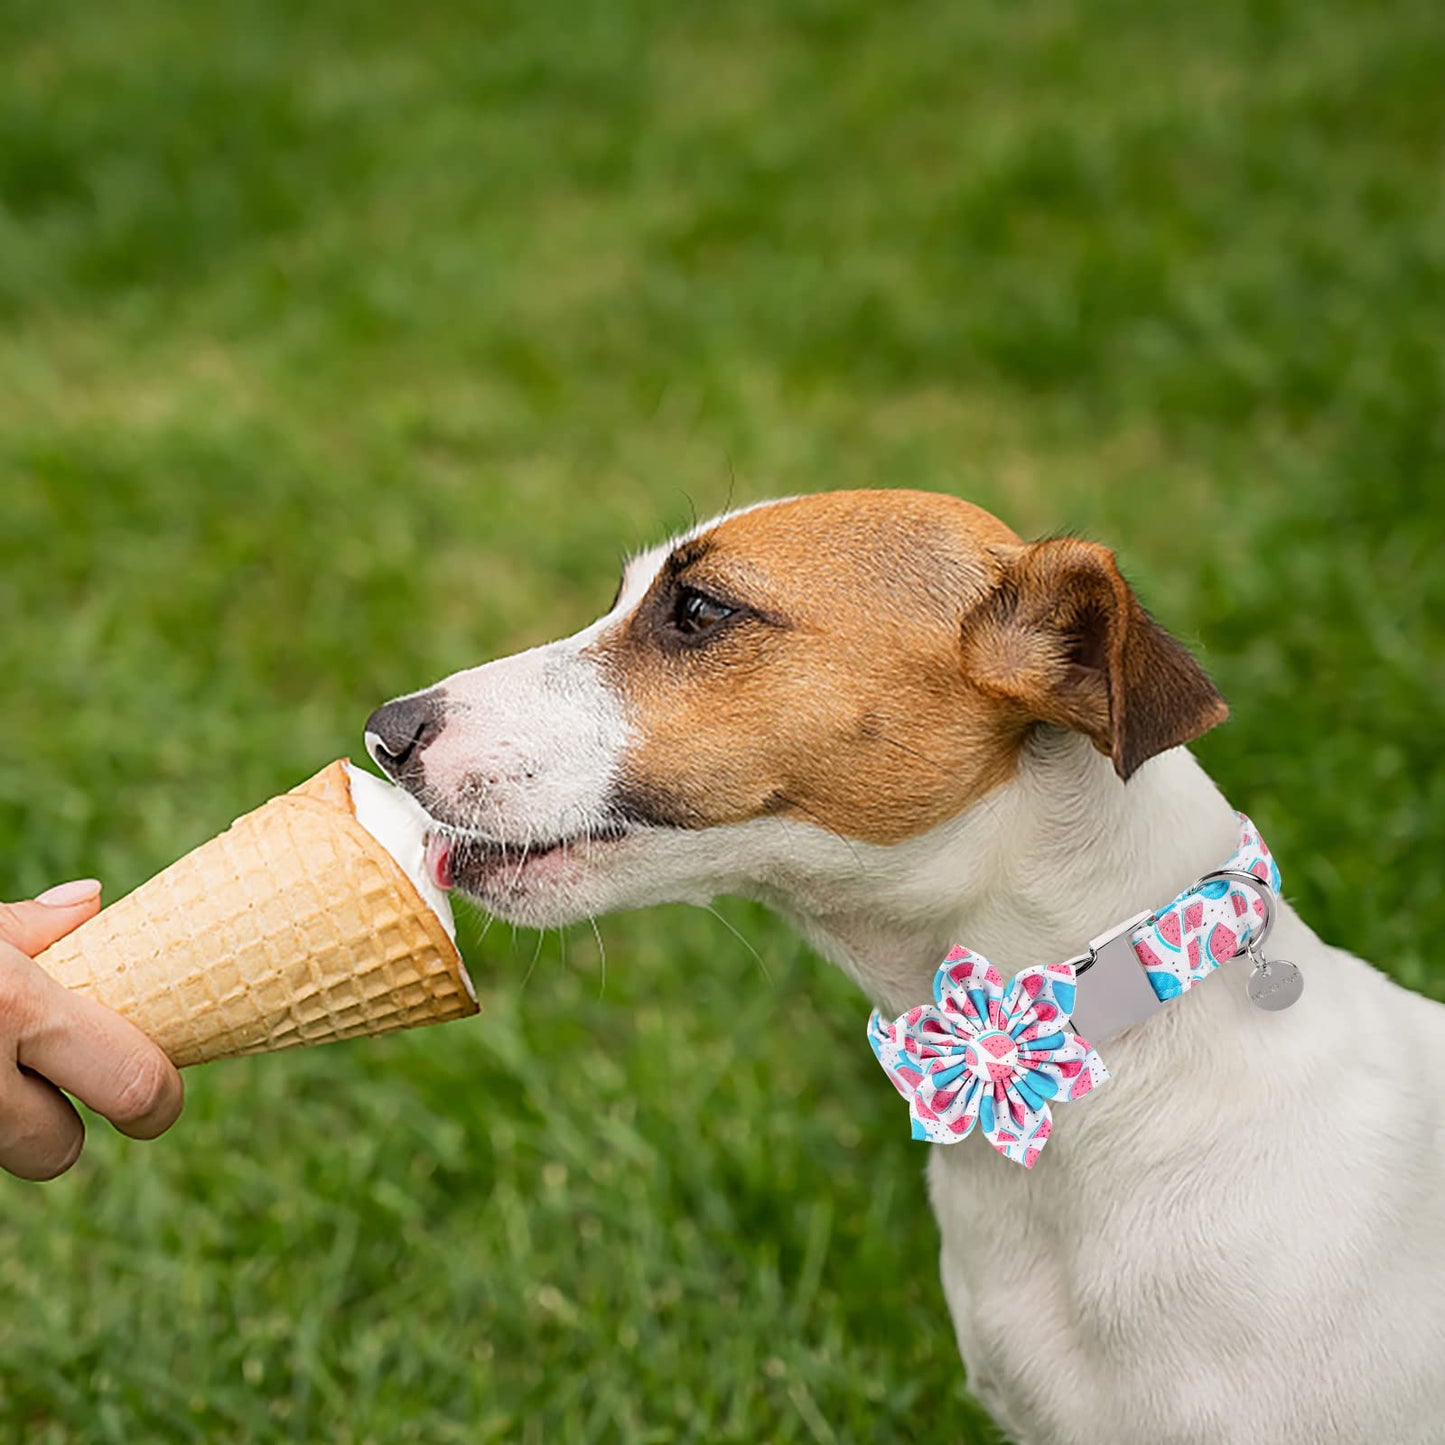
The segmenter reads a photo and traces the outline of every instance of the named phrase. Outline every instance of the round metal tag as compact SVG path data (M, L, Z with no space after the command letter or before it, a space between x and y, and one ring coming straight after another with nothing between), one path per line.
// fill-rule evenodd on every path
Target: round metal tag
M1303 989L1303 976L1298 967L1288 960L1257 957L1246 984L1247 996L1256 1007L1269 1011L1280 1011L1291 1007L1301 996Z

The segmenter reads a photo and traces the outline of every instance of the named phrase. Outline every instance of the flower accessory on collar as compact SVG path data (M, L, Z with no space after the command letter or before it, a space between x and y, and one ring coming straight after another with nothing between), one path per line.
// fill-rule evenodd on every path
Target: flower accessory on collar
M869 1041L881 1066L908 1102L915 1139L955 1144L979 1125L996 1150L1030 1168L1052 1131L1051 1103L1084 1096L1111 1077L1095 1050L1072 1026L1075 1009L1084 1004L1088 1032L1102 1040L1144 1019L1212 974L1219 965L1243 951L1255 962L1246 990L1257 1006L1275 1011L1296 1001L1303 986L1298 969L1286 960L1266 960L1260 949L1272 920L1281 877L1268 850L1250 820L1240 813L1240 845L1225 866L1195 883L1159 912L1137 915L1092 942L1086 953L1066 962L1023 969L1007 987L990 961L964 947L953 947L934 976L934 1003L914 1007L890 1023L874 1009L869 1022Z
M950 952L934 979L935 1004L915 1007L890 1024L874 1010L868 1034L878 1060L910 1105L914 1138L940 1143L956 1143L980 1124L991 1144L1009 1158L1030 1168L1051 1131L1050 1100L1081 1097L1110 1076L1088 1042L1066 1028L1076 995L1075 970L1068 964L1032 967L1017 974L1006 990L994 965L964 947Z

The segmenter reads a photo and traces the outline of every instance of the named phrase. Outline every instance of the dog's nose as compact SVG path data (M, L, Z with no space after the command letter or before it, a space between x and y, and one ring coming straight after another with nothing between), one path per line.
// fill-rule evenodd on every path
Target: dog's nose
M434 691L392 701L375 710L365 723L365 745L374 762L390 777L397 780L410 766L414 766L423 751L441 730L443 709L439 696Z

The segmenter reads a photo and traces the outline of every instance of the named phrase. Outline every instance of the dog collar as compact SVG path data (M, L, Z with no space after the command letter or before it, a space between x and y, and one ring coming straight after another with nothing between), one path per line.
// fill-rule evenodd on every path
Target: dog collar
M992 1145L1012 1161L1031 1168L1051 1131L1050 1103L1082 1097L1109 1079L1108 1069L1075 1022L1100 1041L1143 1021L1211 975L1220 964L1244 951L1255 963L1246 990L1256 1006L1274 1011L1291 1005L1303 989L1298 968L1284 960L1266 960L1260 948L1273 920L1281 878L1269 850L1248 818L1239 813L1240 845L1223 867L1197 881L1161 910L1127 919L1092 942L1084 953L1062 963L1025 968L1007 984L989 961L961 945L950 950L934 978L934 1003L916 1006L889 1023L874 1009L869 1022L869 1041L881 1066L909 1103L914 1138L936 1143L957 1143L979 1125Z

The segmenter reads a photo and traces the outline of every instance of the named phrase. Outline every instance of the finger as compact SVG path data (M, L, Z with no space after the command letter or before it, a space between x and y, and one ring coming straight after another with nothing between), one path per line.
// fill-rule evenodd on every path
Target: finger
M69 1168L80 1154L84 1139L84 1126L76 1110L60 1092L45 1080L25 1075L12 1063L0 1067L0 1144L0 1168L23 1179L39 1181L54 1178Z
M8 1011L16 1038L18 1061L107 1118L122 1132L140 1139L153 1138L168 1129L182 1111L183 1089L179 1074L164 1053L128 1020L90 999L64 988L41 969L11 955L15 968L0 967L0 1018Z
M99 912L101 884L92 879L61 884L47 891L34 900L15 904L0 904L0 939L33 957Z

